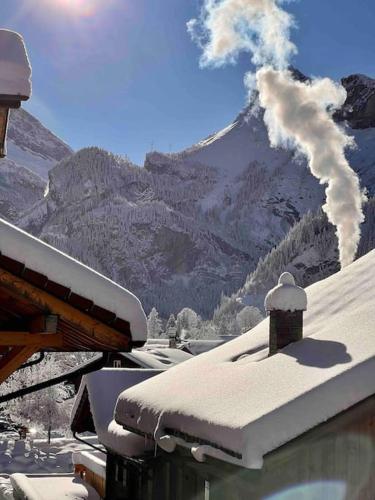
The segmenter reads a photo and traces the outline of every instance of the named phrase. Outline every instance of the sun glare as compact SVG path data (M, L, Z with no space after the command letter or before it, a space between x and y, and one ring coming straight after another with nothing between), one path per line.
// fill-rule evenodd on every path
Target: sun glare
M89 16L94 15L100 3L100 0L49 0L50 4L54 5L59 8L64 10L68 13L79 16Z

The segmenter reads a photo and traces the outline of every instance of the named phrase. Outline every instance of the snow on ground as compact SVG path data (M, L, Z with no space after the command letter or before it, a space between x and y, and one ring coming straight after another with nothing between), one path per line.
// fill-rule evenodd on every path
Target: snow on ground
M308 306L305 316L304 339L288 346L272 357L268 357L268 318L246 334L215 349L181 364L169 371L129 389L120 395L115 412L115 418L118 423L148 434L162 436L165 428L173 429L191 437L191 442L185 443L199 461L208 454L250 468L261 468L264 455L305 432L375 393L375 336L374 327L375 251L372 251L338 273L307 288ZM197 438L211 445L201 447L193 443ZM277 427L278 433L268 432ZM170 437L181 445L181 440ZM224 454L219 448L224 448L228 453Z
M2 440L0 433L0 474L25 473L67 473L73 471L72 452L89 451L90 447L72 438L62 438L52 439L50 446L46 440L39 439L15 440ZM93 444L99 444L96 436L84 438Z
M91 300L97 305L114 313L118 317L130 322L133 342L147 340L147 320L140 301L129 291L93 270L49 245L8 223L0 218L0 251L3 255L19 261L32 270L47 276L51 280L56 282L70 289L79 295Z

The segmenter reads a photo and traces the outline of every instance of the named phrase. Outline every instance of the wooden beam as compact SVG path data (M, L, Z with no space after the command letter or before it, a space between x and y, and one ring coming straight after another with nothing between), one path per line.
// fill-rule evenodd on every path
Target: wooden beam
M30 284L21 278L14 275L0 268L0 286L6 289L8 293L16 299L21 297L40 309L47 314L55 314L73 324L87 335L102 344L107 346L108 350L128 350L130 339L123 334L103 323L76 309L72 306L42 290Z
M19 347L15 347L11 349L8 353L0 358L0 384L2 383L24 363L34 354L41 348L36 345L33 346Z
M38 345L42 348L53 347L63 347L63 339L61 334L32 333L26 332L15 332L11 331L7 332L3 331L0 331L0 346L29 346Z
M53 334L57 333L58 317L57 315L43 314L45 315L39 315L35 316L30 319L28 329L33 333L46 333Z

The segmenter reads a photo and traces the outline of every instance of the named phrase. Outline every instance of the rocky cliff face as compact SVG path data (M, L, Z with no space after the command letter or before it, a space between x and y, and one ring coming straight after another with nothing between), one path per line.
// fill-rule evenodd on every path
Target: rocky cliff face
M73 152L70 148L47 129L37 120L23 109L11 111L9 123L7 144L8 154L7 158L0 160L0 216L11 221L16 221L20 214L42 200L46 187L46 180L48 176L48 171L59 161Z
M293 152L271 148L261 111L254 104L243 111L230 126L178 154L149 153L143 168L136 167L127 161L95 148L83 150L61 161L49 174L49 191L46 197L25 212L19 222L23 227L128 287L142 299L147 310L155 305L164 316L187 306L208 317L219 301L222 292L229 294L242 286L247 275L256 268L258 260L279 244L290 230L309 211L314 212L320 207L324 198L324 189L310 174L305 161ZM375 190L375 128L352 128L345 124L356 140L358 149L348 152L352 166L359 173L362 185L372 195ZM361 109L357 100L353 109ZM361 90L359 100L366 100Z
M195 203L210 189L210 169L198 169L194 171L179 171L178 165L173 171L155 175L148 170L137 167L124 160L96 148L89 148L81 151L61 163L50 172L49 191L46 197L19 220L21 226L33 232L49 243L77 258L129 288L142 298L147 309L156 303L164 314L188 305L206 314L210 312L213 303L218 300L222 289L230 291L234 283L241 284L244 269L251 269L249 254L233 246L219 235L211 232Z
M16 221L22 212L39 201L43 196L46 185L44 181L38 176L29 170L23 167L18 165L11 160L3 158L0 162L0 216L10 221Z
M334 226L330 225L322 210L315 214L306 214L299 223L295 225L282 241L263 258L259 262L255 270L247 276L244 286L229 297L223 297L220 305L215 312L216 318L229 311L235 312L245 305L254 305L264 312L264 299L269 290L275 286L281 273L287 271L293 274L298 285L306 287L331 275L339 270L337 243ZM361 228L361 240L357 254L357 259L375 248L375 198L370 198L364 207L365 221Z
M335 116L340 120L346 120L353 129L365 129L375 126L375 80L360 74L354 74L342 79L341 82L347 92L347 99L342 109Z
M8 132L8 158L19 165L27 168L46 180L48 179L48 172L56 163L72 153L72 149L45 127L34 117L29 113L23 109L11 110Z

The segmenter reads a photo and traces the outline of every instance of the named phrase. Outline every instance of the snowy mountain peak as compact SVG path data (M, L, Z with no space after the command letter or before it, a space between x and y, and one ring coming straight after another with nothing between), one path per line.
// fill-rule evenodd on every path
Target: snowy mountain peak
M11 110L8 132L8 158L19 165L27 168L37 174L45 180L48 176L48 172L56 163L72 153L72 149L64 142L42 125L40 121L23 109Z
M336 118L340 120L344 120L348 121L351 127L357 129L363 129L375 127L375 80L364 75L360 74L354 74L342 79L341 81L347 92L347 98L342 110L336 113Z
M218 303L222 292L229 294L242 287L248 274L255 270L258 260L279 244L292 227L310 210L313 214L324 201L324 188L311 174L303 158L296 156L295 152L271 147L261 111L254 103L243 110L231 124L182 152L170 154L152 152L147 155L144 168L134 166L129 161L97 148L86 148L63 159L49 173L49 193L31 208L18 221L22 227L122 284L141 298L148 311L155 305L163 317L189 306L205 317L210 316ZM348 152L349 160L361 179L361 184L372 196L375 192L374 166L375 162L375 128L348 130L355 137L357 149ZM316 256L311 248L306 248L306 260L312 261L305 273L315 279L321 269L316 263L320 258L325 259L325 239L323 234L322 252ZM300 239L296 237L287 255L293 255L301 244ZM360 77L353 82L354 89L367 82ZM326 267L332 269L338 263L330 258ZM313 223L309 234L317 240ZM330 238L329 248L337 248L336 242ZM296 269L304 262L296 261Z

